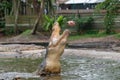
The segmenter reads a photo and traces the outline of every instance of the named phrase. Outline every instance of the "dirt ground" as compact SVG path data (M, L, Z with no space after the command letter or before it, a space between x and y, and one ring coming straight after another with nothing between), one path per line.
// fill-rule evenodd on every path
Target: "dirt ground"
M6 43L4 42L8 43L13 42L11 43L18 42L45 42L49 40L49 37L47 36L45 36L41 34L37 34L35 35L24 35L10 36L0 36L0 43Z
M6 36L0 36L0 40L1 44L3 42L48 42L49 41L49 37L48 36L44 36L40 34L36 34L38 35L31 35L25 36L21 35L15 36L10 36L4 37ZM118 39L113 36L107 36L107 37L93 38L84 38L72 41L69 41L68 39L68 43L80 43L93 42L114 42L118 43L116 42L120 43L120 39Z

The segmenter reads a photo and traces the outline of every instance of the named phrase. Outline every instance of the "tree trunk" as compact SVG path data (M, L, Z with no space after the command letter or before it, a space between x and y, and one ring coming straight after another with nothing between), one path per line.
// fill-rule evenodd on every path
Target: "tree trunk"
M40 21L41 25L40 23L41 26L42 24L43 19L42 21L43 17L44 5L44 0L41 0L41 7L40 5L39 15L35 22L35 24L34 24L32 33L33 35L36 34L37 29L39 25L39 23Z
M14 0L14 13L15 17L14 30L15 34L18 34L18 25L17 25L19 13L20 1L18 0Z
M35 15L38 15L39 10L38 12L38 10L40 6L39 4L38 6L37 0L33 0L33 10Z
M31 9L31 5L30 4L32 3L31 0L26 0L26 14L30 16L32 14L31 11L32 13Z

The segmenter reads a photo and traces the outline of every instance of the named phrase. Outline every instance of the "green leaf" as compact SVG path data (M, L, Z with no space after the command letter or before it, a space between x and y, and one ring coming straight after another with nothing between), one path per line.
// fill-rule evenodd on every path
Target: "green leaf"
M63 16L59 16L57 19L57 22L59 22L63 20Z
M45 21L46 19L49 23L51 21L50 17L46 15L45 16Z
M47 27L45 28L47 32L49 29L49 27L52 25L49 23L45 26Z

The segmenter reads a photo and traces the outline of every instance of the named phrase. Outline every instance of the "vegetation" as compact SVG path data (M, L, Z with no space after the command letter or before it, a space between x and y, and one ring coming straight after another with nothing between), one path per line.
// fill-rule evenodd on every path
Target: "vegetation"
M10 35L14 35L14 28L12 26L11 28L5 29L5 35L10 36Z
M32 30L29 29L25 31L20 35L26 35L26 36L31 34Z
M94 31L96 32L92 31L88 31L90 32L80 35L70 35L69 40L76 40L86 38L98 38L102 37L113 36L115 38L120 39L120 33L108 34L107 35L105 31Z
M8 9L12 6L11 5L8 1L4 0L0 0L0 32L5 33L5 14L4 14L6 9Z
M69 38L69 40L75 40L85 38L95 38L98 37L96 38L103 37L107 36L109 35L104 32L94 31L90 31L87 33L85 33L81 35L71 35Z
M74 15L70 17L67 17L66 21L67 19L67 21L72 20L76 22L76 24L73 28L74 30L75 28L78 34L83 34L93 29L93 24L92 26L93 22L93 18L89 16L90 17L81 17L78 15L79 16L74 16Z
M77 31L81 33L84 33L93 29L92 22L93 24L93 18L91 17L86 17L82 18L78 18L76 22L77 22L78 28L78 30Z
M15 30L13 30L15 34L18 34L18 25L17 25L19 20L19 16L20 14L24 15L29 14L30 16L31 12L35 15L39 15L38 16L35 22L33 27L32 34L35 34L37 30L37 27L41 26L39 27L43 26L43 18L44 10L47 9L47 13L46 14L52 15L53 13L53 6L52 4L53 0L52 1L50 0L45 1L47 0L24 0L26 1L22 0L24 1L20 0L9 0L11 1L7 0L0 0L0 14L1 16L1 12L5 15L13 15L15 16L14 21L14 27L13 29ZM1 21L0 24L2 25L4 24L1 24ZM40 26L39 24L40 22ZM5 13L6 12L8 13Z
M104 23L106 27L106 33L109 34L113 33L114 29L113 30L114 24L114 18L119 14L117 13L120 8L119 4L120 6L120 0L105 0L104 2L98 5L97 5L96 9L99 11L102 10L106 10L106 13L104 19Z
M48 9L51 14L53 10L52 1L50 0L44 1L46 0L41 0L40 3L40 8L38 18L37 18L33 27L33 29L32 34L36 34L37 28L39 26L39 22L40 22L42 27L43 26L42 22L43 24L43 15L45 8L45 3L48 3L48 8L50 9Z
M116 34L115 33L115 37L119 39L120 39L120 33Z
M53 15L54 11L54 9L52 3L52 2L56 1L54 0L36 0L36 2L33 1L35 0L26 0L25 5L26 3L26 9L25 13L24 11L22 12L23 7L24 9L24 2L23 2L20 0L0 0L0 27L5 27L5 22L3 21L1 21L1 16L8 15L8 14L5 14L6 10L7 11L9 12L9 15L13 15L15 16L14 24L15 24L14 28L10 28L12 29L8 32L6 32L7 34L15 32L16 33L18 33L17 25L19 20L19 16L20 14L25 15L27 14L28 17L28 12L31 12L29 11L31 10L29 9L33 9L33 13L35 13L35 15L39 15L38 16L35 22L34 23L33 30L31 32L32 34L36 34L37 28L40 27L48 32L51 32L52 26L52 24L56 21L58 21L59 22L61 26L66 28L67 25L67 28L76 29L76 30L78 34L91 33L92 28L93 29L92 25L93 21L93 18L91 17L81 17L80 15L74 16L74 15L69 17L57 16L56 18L56 15ZM97 6L96 9L100 11L101 10L106 10L106 14L104 18L104 22L106 27L106 30L105 30L107 34L109 34L113 33L114 29L114 18L118 15L117 12L119 8L120 10L119 4L120 6L120 1L118 0L104 0L106 1L102 3ZM76 22L76 26L74 27L70 27L66 24L64 23L68 23L66 22L70 20L72 20ZM47 9L47 13L44 12L45 9ZM33 8L30 7L32 6L29 5L33 5ZM48 15L44 15L44 13L46 14ZM39 5L36 7L34 6ZM31 13L29 13L30 15ZM33 4L34 3L36 4Z
M11 3L6 0L0 0L0 9L1 13L3 9L4 13L6 8L7 9L11 8L12 4L11 6Z
M65 19L65 17L61 16L56 17L58 18L54 17L50 17L47 15L45 15L45 21L43 27L45 31L47 31L51 32L52 31L52 27L54 23L54 22L58 22L60 25L61 26L62 26Z

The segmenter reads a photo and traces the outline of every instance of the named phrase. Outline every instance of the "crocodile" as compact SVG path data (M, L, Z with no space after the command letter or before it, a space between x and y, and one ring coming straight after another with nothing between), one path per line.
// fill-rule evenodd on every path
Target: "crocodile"
M64 51L67 41L70 31L67 29L65 29L63 33L60 35L61 28L60 27L59 23L57 22L55 22L52 29L53 30L50 38L49 44L46 49L46 53L44 58L42 62L38 67L38 68L35 73L38 75L42 76L44 75L59 74L60 74L61 70L60 58Z

